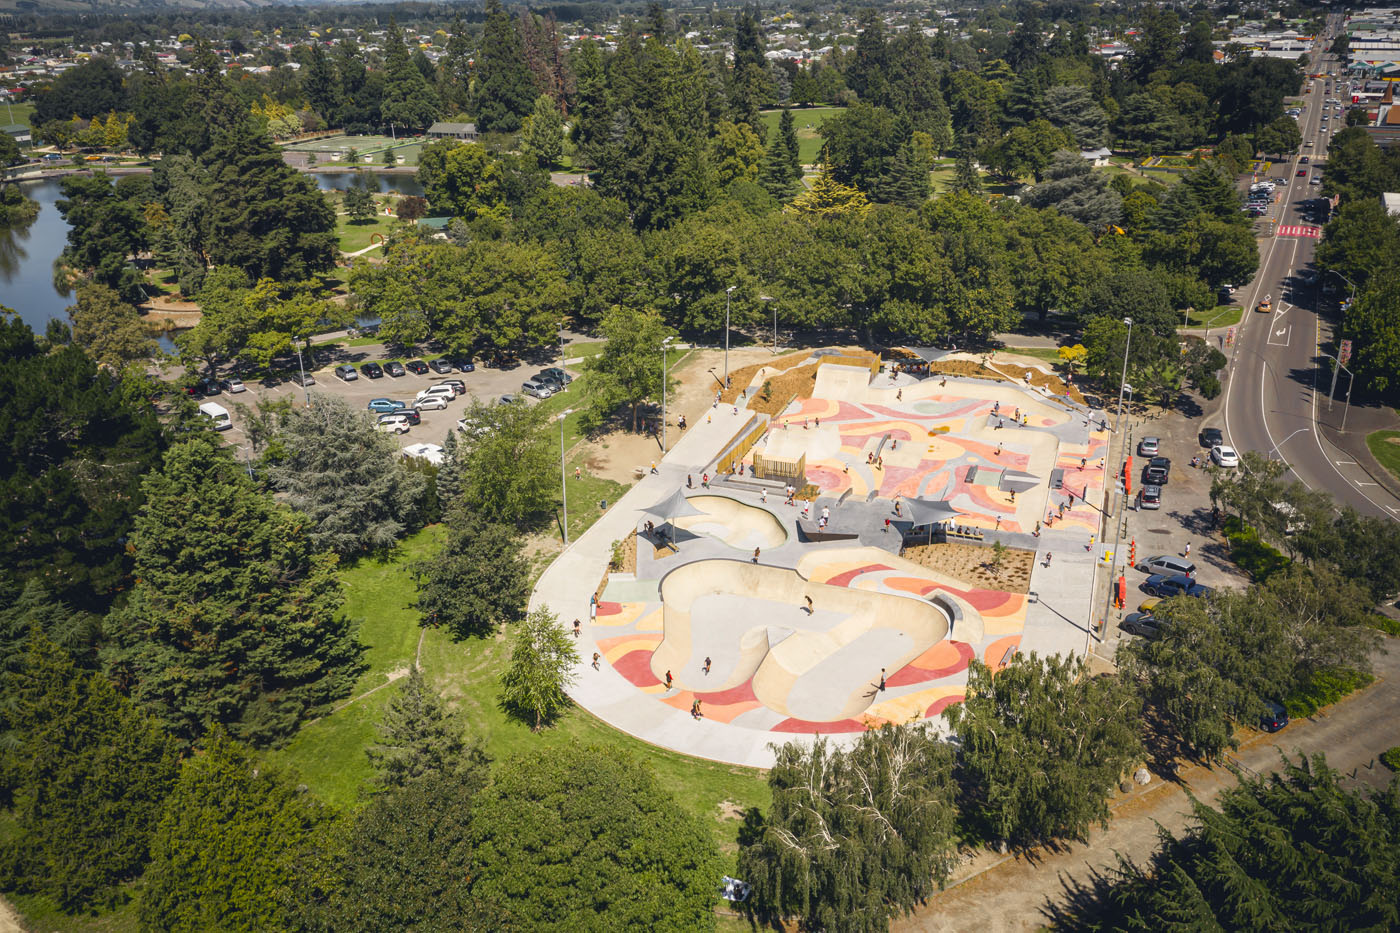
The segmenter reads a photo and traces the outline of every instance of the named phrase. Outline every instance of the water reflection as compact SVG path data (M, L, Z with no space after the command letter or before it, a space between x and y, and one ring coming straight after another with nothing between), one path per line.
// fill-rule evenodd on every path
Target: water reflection
M20 266L29 254L22 244L28 239L30 229L34 223L32 219L26 222L7 227L0 227L0 281L9 282L17 273Z

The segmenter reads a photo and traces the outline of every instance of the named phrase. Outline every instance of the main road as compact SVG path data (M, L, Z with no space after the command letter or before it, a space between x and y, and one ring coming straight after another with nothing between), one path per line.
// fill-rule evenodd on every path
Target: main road
M1344 115L1326 100L1345 97L1344 76L1328 77L1339 65L1327 50L1343 19L1333 15L1313 54L1314 74L1300 126L1304 140L1315 143L1283 164L1287 182L1279 188L1269 216L1274 234L1261 243L1261 266L1251 285L1242 290L1245 309L1227 353L1231 361L1222 415L1227 442L1239 450L1255 450L1287 463L1292 475L1309 488L1325 491L1364 514L1400 519L1400 500L1372 480L1352 458L1329 443L1319 429L1319 422L1336 423L1349 387L1347 374L1341 372L1335 402L1328 406L1333 373L1324 349L1331 344L1330 326L1320 315L1320 282L1304 286L1295 274L1312 263L1318 231L1304 211L1305 202L1321 196L1321 188L1311 183L1325 155L1329 136L1323 115L1340 128ZM1254 310L1266 296L1273 299L1269 314ZM1312 164L1300 163L1306 155Z

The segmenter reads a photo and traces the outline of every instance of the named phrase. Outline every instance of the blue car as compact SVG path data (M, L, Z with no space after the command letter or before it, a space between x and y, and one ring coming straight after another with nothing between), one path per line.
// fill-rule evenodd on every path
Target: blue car
M1181 595L1197 597L1208 596L1212 592L1211 588L1198 583L1188 576L1184 575L1173 575L1155 574L1148 577L1143 586L1144 590L1155 597L1168 598Z
M387 413L394 412L407 407L405 402L401 401L384 398L377 398L370 401L367 406L368 410L380 413Z

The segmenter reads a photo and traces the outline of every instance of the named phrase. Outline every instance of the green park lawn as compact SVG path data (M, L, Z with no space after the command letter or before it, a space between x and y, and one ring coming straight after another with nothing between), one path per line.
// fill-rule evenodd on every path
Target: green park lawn
M734 857L739 819L722 815L721 804L730 812L768 804L768 787L756 771L691 758L652 747L608 727L580 709L570 709L555 725L537 734L501 710L497 700L499 675L510 656L507 635L456 642L439 629L420 629L418 613L413 609L414 587L411 564L430 557L445 538L445 528L436 525L411 536L387 559L364 559L342 571L347 613L361 620L360 636L369 668L356 687L356 695L385 682L384 673L409 666L422 637L421 661L425 674L458 713L466 732L482 740L489 754L497 760L543 746L549 748L576 741L627 753L646 763L683 806L704 819L728 858ZM269 760L294 771L315 793L336 806L353 807L372 771L364 749L375 741L377 724L397 688L392 686L359 699L342 709L304 727L284 748L266 753ZM574 482L570 471L570 501L579 500L580 521L570 520L579 533L598 516L593 481ZM615 496L623 487L613 484Z
M1395 478L1400 479L1400 431L1390 430L1380 430L1367 435L1367 445L1370 451L1380 464L1386 468Z
M371 221L353 221L346 215L337 215L337 233L340 251L347 253L357 252L368 247L374 234L387 235L398 221L396 217L391 217L378 212Z
M1189 327L1196 328L1204 327L1215 328L1238 325L1244 310L1239 304L1218 306L1204 311L1191 311L1188 316Z
M798 137L800 161L806 166L817 162L823 141L819 133L821 127L825 121L842 112L844 108L836 107L813 107L811 108L796 108L792 110ZM771 110L760 113L760 118L767 128L768 138L772 139L776 134L782 110Z

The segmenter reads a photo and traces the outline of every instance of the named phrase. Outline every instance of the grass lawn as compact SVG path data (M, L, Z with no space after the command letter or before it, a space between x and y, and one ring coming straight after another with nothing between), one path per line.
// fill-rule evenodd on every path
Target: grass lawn
M813 107L811 108L794 108L792 111L798 139L800 160L805 166L817 162L823 141L819 131L824 122L845 109L838 107ZM776 135L782 110L771 110L760 113L760 118L766 126L770 140Z
M342 252L351 253L369 247L371 238L375 234L387 235L397 222L397 218L377 213L372 221L364 222L353 221L346 215L337 215L337 233L339 241L339 248Z
M1400 478L1400 431L1390 430L1384 430L1371 433L1367 437L1367 445L1374 457L1395 477Z
M1020 347L1006 347L1001 353L1030 357L1058 365L1062 362L1059 356L1059 348L1039 347L1024 348Z
M577 741L625 751L648 764L685 809L703 817L728 858L734 857L739 819L724 814L768 803L767 786L757 771L708 762L657 749L610 728L582 710L572 708L554 726L539 734L507 716L497 704L498 676L510 655L506 636L455 642L441 630L427 630L421 647L424 673L458 711L465 729L482 739L489 753L497 760L535 748ZM341 572L347 595L347 611L363 619L361 631L371 669L357 689L380 680L375 674L409 664L420 636L417 613L410 607L414 586L407 565L437 547L445 531L435 526L410 537L389 562L362 562ZM291 769L317 794L338 806L352 806L372 770L364 749L375 740L377 722L396 691L391 686L303 728L285 748L267 754L269 759ZM590 477L575 483L570 472L570 500L581 499L577 526L571 509L571 527L580 531L598 517Z
M1205 327L1215 328L1232 326L1238 324L1243 313L1243 308L1238 305L1222 305L1206 311L1192 311L1189 315L1189 326L1194 328Z
M595 342L583 342L567 344L565 348L566 356L570 358L581 357L590 358L601 353L605 345L606 341L597 341Z

